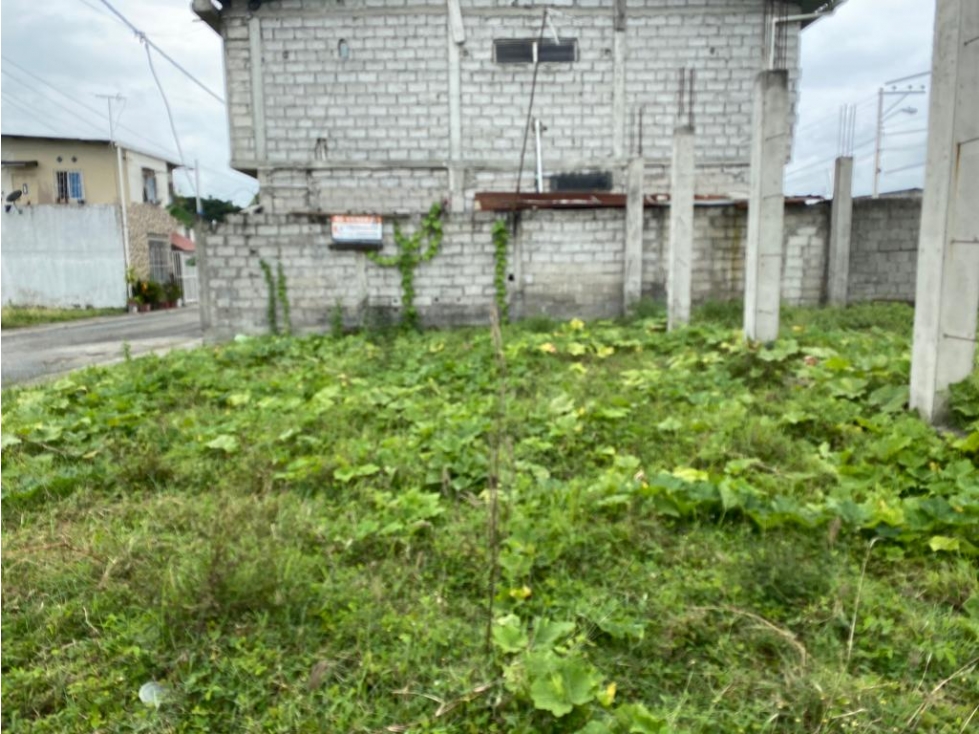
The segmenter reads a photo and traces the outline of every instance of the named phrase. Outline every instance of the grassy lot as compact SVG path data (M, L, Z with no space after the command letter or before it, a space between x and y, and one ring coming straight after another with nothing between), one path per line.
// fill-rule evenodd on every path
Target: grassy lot
M746 345L739 337L735 309L706 309L693 327L667 335L658 316L625 323L529 323L504 329L499 347L487 329L345 338L261 338L86 371L47 387L6 391L3 402L3 572L2 727L11 732L818 732L967 732L979 725L979 583L975 569L979 530L979 373L953 393L957 431L936 432L906 411L911 310L898 305L787 313L782 339L769 349Z
M0 315L0 321L3 329L11 329L92 318L101 316L120 315L126 313L125 309L119 308L50 308L26 306L4 306Z

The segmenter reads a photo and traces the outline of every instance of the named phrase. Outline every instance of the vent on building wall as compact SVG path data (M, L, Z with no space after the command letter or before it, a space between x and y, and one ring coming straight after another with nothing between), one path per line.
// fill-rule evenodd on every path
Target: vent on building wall
M554 174L550 178L550 188L552 192L575 192L610 191L612 187L612 176L610 172L587 172L583 173Z
M539 43L539 62L544 63L569 63L577 61L577 39L559 38L557 44L551 39L494 39L494 61L499 64L521 64L534 62L534 45Z

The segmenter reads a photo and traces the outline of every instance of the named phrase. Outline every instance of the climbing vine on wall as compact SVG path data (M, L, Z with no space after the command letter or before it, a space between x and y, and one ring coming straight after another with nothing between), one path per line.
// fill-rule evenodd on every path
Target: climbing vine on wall
M292 334L291 310L286 279L283 267L281 261L277 265L277 277L276 292L279 303L281 306L284 325L286 334Z
M397 268L401 275L402 301L402 327L413 329L419 328L419 315L414 303L415 294L414 285L415 270L419 264L432 260L438 252L443 237L442 218L444 209L442 203L434 203L424 217L418 230L411 236L404 235L396 223L394 230L394 240L399 253L389 256L384 256L374 252L366 253L369 259L380 266Z
M262 258L259 263L262 270L268 291L267 316L270 332L275 335L280 333L278 321L278 306L281 305L284 325L286 334L292 334L291 309L288 294L287 282L281 262L277 262L277 277L273 276L272 267Z
M509 314L506 279L507 275L507 252L510 238L509 227L506 219L502 218L495 221L492 230L492 235L494 247L494 284L496 305L502 322L508 322Z
M273 335L279 333L278 327L276 301L276 295L274 279L271 267L263 258L258 262L263 272L268 291L267 316L270 331Z

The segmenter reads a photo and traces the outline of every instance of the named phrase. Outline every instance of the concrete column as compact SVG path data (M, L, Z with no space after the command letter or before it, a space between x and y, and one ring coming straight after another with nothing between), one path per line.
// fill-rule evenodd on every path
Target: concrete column
M254 15L248 22L251 80L251 99L255 153L255 159L259 162L264 162L267 158L263 64L262 52L261 19Z
M452 211L461 212L464 208L464 168L462 162L461 70L460 49L465 40L465 30L459 0L447 0L448 89L450 162L448 171L450 195L450 204Z
M695 141L694 129L689 126L677 127L674 133L671 173L670 214L670 236L667 281L668 307L668 329L672 330L689 322L691 307L691 282L693 255L695 179L694 145Z
M778 338L784 214L783 178L789 131L789 101L787 72L782 70L760 72L755 81L747 245L746 250L744 306L744 332L747 339L764 342L772 341Z
M833 199L832 204L829 250L828 299L829 304L835 306L846 306L848 297L849 269L852 223L853 200L852 195L853 157L839 157L836 161Z
M211 295L211 281L214 275L211 271L209 263L209 252L210 246L205 227L198 221L195 225L195 237L196 251L195 256L198 275L198 303L202 330L205 340L208 341L213 325L213 311ZM230 225L221 225L222 232L231 230Z
M613 47L613 107L612 112L613 156L619 160L625 155L626 109L625 98L625 89L627 48L626 33L626 0L615 0L613 7L613 24L614 28Z
M637 305L641 297L642 277L642 251L644 204L643 189L644 162L642 158L636 158L629 163L627 176L626 231L623 278L623 309L626 314Z
M942 421L947 410L947 387L966 378L974 369L979 301L979 208L976 204L976 193L979 189L979 4L974 0L938 0L934 40L927 165L919 244L910 403L927 421Z

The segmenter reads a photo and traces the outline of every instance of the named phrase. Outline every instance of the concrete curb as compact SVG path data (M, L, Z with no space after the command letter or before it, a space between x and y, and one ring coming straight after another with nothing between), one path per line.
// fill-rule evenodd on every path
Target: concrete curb
M126 358L121 356L111 358L103 361L95 362L70 369L40 375L22 380L12 381L8 378L3 385L3 389L34 386L55 381L78 371L96 367L108 367L125 362ZM151 355L162 356L174 350L181 349L188 350L204 346L201 337L194 338L133 354L130 359L135 360Z
M95 325L112 322L122 322L128 320L144 319L148 318L152 320L163 316L181 313L193 307L186 307L176 309L153 311L144 313L132 314L127 313L114 316L105 316L73 320L38 326L7 329L0 329L0 337L12 337L22 335L26 336L51 332L73 327Z

